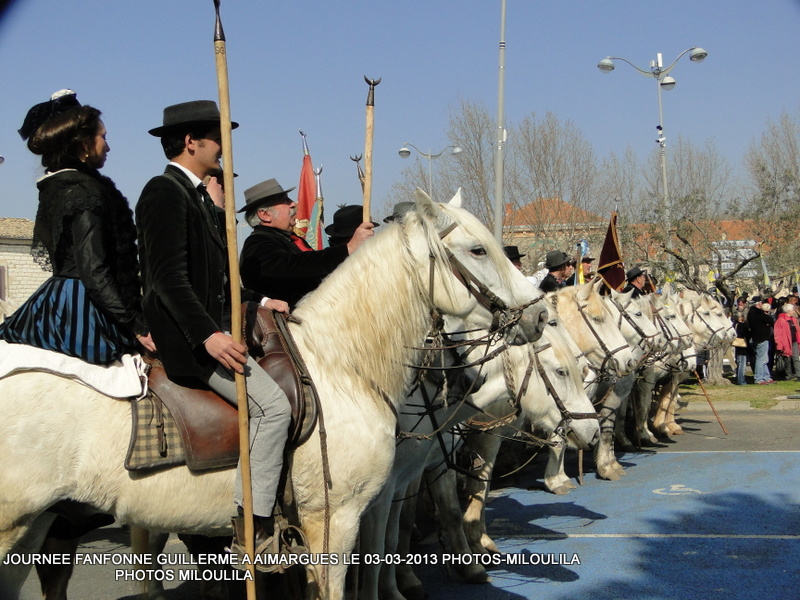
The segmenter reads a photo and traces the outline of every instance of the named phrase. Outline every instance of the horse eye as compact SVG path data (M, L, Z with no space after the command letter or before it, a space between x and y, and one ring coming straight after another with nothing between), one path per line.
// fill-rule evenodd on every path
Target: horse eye
M487 253L485 248L481 246L478 246L471 249L471 253L476 256L485 256Z
M634 314L636 315L634 316L638 317L642 317L643 313L642 312L638 312Z
M556 320L552 320L548 322L548 326L555 327L557 326L557 322Z
M563 368L559 368L555 370L558 375L563 377L567 375L567 371Z
M599 316L595 316L597 317L593 317L594 322L598 323L599 324L603 322L603 318Z

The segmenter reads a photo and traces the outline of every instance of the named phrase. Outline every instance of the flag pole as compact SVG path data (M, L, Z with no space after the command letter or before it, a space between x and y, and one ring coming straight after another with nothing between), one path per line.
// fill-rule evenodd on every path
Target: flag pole
M235 342L242 343L242 322L240 278L238 264L236 233L234 179L229 88L225 38L220 17L220 0L214 0L216 18L215 22L214 43L220 104L220 122L223 162L223 179L227 200L225 204L226 228L231 307L231 334ZM250 564L246 566L250 575L246 582L247 600L255 600L256 596L255 584L253 503L250 470L249 437L249 415L245 376L234 372L236 386L239 423L239 447L243 494L243 505L245 528L245 550L250 559Z
M372 187L372 157L374 126L374 89L381 81L381 77L376 80L372 80L364 76L365 80L369 86L369 90L366 103L366 127L365 140L364 163L363 208L363 221L367 222L371 221L371 212L370 207Z

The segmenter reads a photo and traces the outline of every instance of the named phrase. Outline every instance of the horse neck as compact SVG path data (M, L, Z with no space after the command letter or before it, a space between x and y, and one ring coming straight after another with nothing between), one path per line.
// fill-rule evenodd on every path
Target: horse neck
M331 384L354 396L354 391L347 386L360 386L359 392L373 395L378 390L396 405L402 400L412 375L409 365L418 363L422 353L418 348L422 345L430 323L430 312L419 274L398 227L391 227L372 239L346 260L311 294L302 300L294 312L303 324L294 330L304 352L314 356L330 377Z

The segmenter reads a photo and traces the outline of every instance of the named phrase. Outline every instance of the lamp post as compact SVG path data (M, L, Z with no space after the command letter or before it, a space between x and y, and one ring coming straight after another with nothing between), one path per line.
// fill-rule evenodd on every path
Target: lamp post
M433 160L438 158L443 155L446 150L451 149L451 155L457 155L463 151L460 147L452 145L446 147L434 155L430 148L426 154L411 143L406 142L398 152L399 156L405 159L409 157L411 153L409 146L415 150L423 157L427 159L429 163L428 176L428 193L433 200L432 173L432 164Z
M657 127L658 136L656 140L660 147L661 175L662 180L663 202L666 230L666 242L665 246L668 251L672 249L670 216L671 207L669 199L667 179L666 140L663 121L662 90L669 91L675 87L676 81L669 74L675 66L680 58L689 52L689 59L693 62L701 62L709 55L705 50L699 47L692 47L680 53L676 59L667 67L663 67L662 53L657 53L656 60L651 61L649 70L642 69L623 57L607 57L601 60L597 66L603 73L609 73L615 69L614 60L620 60L628 64L642 75L655 78L657 85L659 121ZM668 252L668 268L672 263L672 259Z

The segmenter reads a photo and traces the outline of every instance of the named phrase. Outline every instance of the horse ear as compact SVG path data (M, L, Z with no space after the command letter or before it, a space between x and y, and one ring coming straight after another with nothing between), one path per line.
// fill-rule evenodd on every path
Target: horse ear
M458 208L462 208L462 189L463 188L459 187L456 192L452 199L447 203L450 205Z
M439 207L435 202L433 202L426 192L418 187L415 192L415 196L417 211L424 219L432 224L438 232L442 232L451 224L451 220Z

